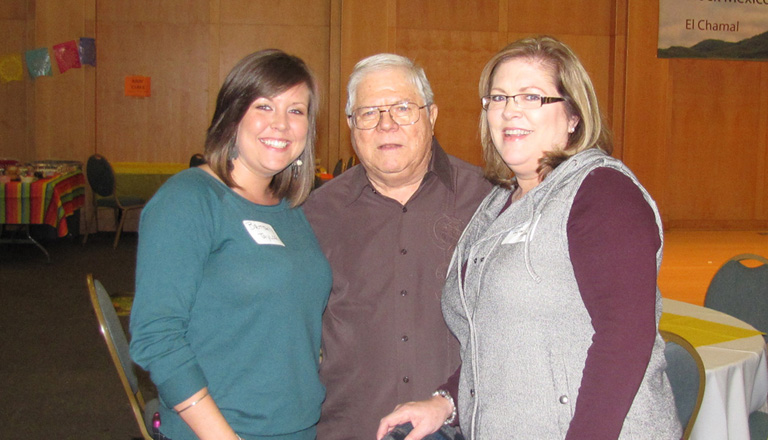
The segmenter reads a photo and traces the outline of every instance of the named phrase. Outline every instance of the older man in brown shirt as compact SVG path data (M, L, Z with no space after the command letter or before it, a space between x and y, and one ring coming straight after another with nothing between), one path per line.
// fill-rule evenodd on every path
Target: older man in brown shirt
M303 208L333 269L333 288L323 320L323 360L319 372L328 392L317 431L319 440L374 439L380 419L402 402L427 399L456 369L459 363L459 343L446 327L441 311L440 298L447 268L458 237L491 186L482 176L480 169L447 154L433 137L438 110L428 81L422 69L403 56L380 54L359 61L350 77L346 110L354 148L361 163L314 191ZM447 396L435 396L447 405L453 404Z

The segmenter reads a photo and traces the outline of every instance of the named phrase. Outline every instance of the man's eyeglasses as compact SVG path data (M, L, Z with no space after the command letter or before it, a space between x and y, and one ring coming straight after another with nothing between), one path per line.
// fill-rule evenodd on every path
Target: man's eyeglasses
M361 107L354 110L349 116L355 128L363 130L368 130L376 128L379 124L383 113L388 112L393 121L400 126L412 125L419 121L420 117L420 110L428 106L427 105L419 106L418 104L410 102L406 102L385 106L379 106Z
M510 96L508 95L493 94L481 97L482 108L486 110L501 110L505 109L507 104L510 99L513 100L516 106L521 109L535 109L539 108L543 105L558 102L565 101L565 98L559 97L548 97L535 94L519 94Z

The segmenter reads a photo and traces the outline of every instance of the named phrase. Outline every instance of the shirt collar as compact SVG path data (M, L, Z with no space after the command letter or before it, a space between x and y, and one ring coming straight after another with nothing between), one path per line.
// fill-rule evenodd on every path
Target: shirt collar
M422 185L433 175L451 192L456 191L451 173L451 168L449 158L447 154L442 148L436 138L433 135L431 148L432 152L427 172L421 184ZM373 187L367 177L364 167L362 165L351 168L348 172L353 174L349 175L348 194L349 198L347 204L351 204L359 198L363 191L372 191Z

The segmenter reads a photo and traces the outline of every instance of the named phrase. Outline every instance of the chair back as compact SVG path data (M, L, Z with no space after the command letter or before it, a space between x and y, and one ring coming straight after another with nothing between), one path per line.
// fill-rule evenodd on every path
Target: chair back
M706 294L704 305L708 307L731 315L751 325L761 332L768 332L768 258L753 254L741 254L731 258L719 268L711 281ZM756 267L748 267L740 262L746 260L754 260L762 263Z
M145 404L143 397L138 385L138 379L133 369L133 365L129 352L129 346L126 336L111 299L103 285L99 281L94 279L92 274L87 274L86 279L91 301L111 358L116 368L124 389L128 396L131 407L144 439L151 440L148 430L151 421L144 414L149 404Z
M189 164L189 168L197 167L206 163L206 161L204 155L200 153L194 153L190 158Z
M114 195L115 187L115 178L113 169L105 157L98 154L94 154L88 158L86 169L86 174L88 182L93 192L102 197L108 197Z
M768 413L758 410L751 413L748 420L749 426L750 435L750 439L768 439Z
M344 170L344 163L343 159L339 159L334 168L332 172L333 177L336 177L341 174Z
M679 419L684 429L683 439L688 439L699 412L704 394L706 377L703 363L699 354L689 342L677 334L665 331L659 331L666 342L665 355L667 364L666 373L672 388L674 396Z

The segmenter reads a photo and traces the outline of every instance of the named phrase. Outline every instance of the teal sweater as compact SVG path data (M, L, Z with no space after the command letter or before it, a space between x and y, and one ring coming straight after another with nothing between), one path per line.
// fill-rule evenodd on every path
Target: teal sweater
M131 316L131 355L135 362L150 372L161 401L162 433L174 440L197 439L195 435L171 408L206 386L228 422L242 438L248 440L277 435L281 439L313 438L325 390L318 378L321 320L331 286L330 268L301 209L292 209L285 200L274 206L261 206L248 201L202 170L194 168L179 173L165 183L142 211L140 226L135 299Z

